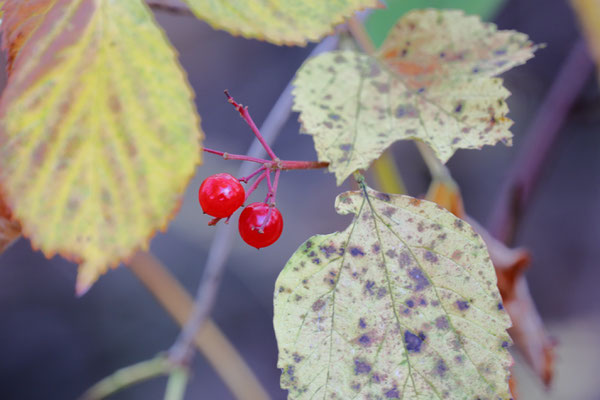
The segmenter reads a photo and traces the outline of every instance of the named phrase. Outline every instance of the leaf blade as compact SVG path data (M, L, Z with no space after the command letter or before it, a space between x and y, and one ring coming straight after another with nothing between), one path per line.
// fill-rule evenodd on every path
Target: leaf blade
M479 148L499 142L510 144L512 137L508 129L512 123L506 116L508 109L505 100L509 95L501 80L493 76L527 60L535 49L525 35L504 31L497 31L493 24L483 24L475 16L466 17L460 12L427 10L411 12L399 21L376 57L349 51L334 52L321 55L306 62L296 76L294 110L299 111L304 132L313 136L320 161L330 161L330 171L336 173L338 186L355 170L365 168L395 141L410 139L423 141L433 148L440 159L445 162L460 148ZM469 40L468 31L476 38Z
M182 192L200 160L200 139L199 120L192 102L193 94L172 50L144 4L139 1L117 2L86 0L69 1L55 0L37 29L19 52L10 81L0 101L0 139L6 144L0 151L3 167L0 172L0 182L15 216L22 224L25 235L48 256L57 253L81 263L76 290L81 294L107 269L147 245L147 240L156 230L164 228L178 206Z
M333 31L333 27L341 23L355 12L360 10L378 5L379 0L343 0L335 2L324 2L312 0L278 0L267 2L243 2L243 4L233 0L222 0L217 2L206 0L185 0L197 17L204 20L216 29L221 29L235 35L267 41L275 44L298 45L304 45L309 41L317 41Z
M506 332L511 323L504 310L498 307L501 301L496 285L494 271L481 238L465 223L431 203L404 196L384 194L369 190L366 198L363 192L347 192L337 197L336 208L340 214L355 213L354 221L344 232L316 236L308 240L292 257L276 282L274 325L280 350L278 367L282 369L282 387L289 390L289 398L331 397L344 398L380 398L430 398L448 393L457 398L474 396L510 398L507 381L512 360L506 349L510 340ZM467 264L474 270L467 273Z

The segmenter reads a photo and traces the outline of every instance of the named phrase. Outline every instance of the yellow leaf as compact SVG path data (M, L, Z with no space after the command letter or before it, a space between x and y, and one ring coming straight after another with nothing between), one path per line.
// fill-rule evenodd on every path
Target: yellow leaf
M512 31L498 31L495 25L481 22L477 17L467 16L458 11L418 10L405 15L391 32L377 55L372 56L348 50L325 53L309 60L297 71L294 110L299 112L304 131L313 136L320 161L330 162L329 170L336 174L338 186L355 170L365 169L393 143L399 140L414 139L421 140L431 147L442 162L446 162L457 149L472 149L501 142L510 145L512 136L509 129L512 122L506 116L508 109L505 100L509 95L497 75L531 58L536 48L524 34Z
M311 237L293 254L276 281L274 299L274 326L279 348L278 368L282 369L281 386L289 391L288 399L509 399L508 376L512 359L507 349L511 341L506 331L511 322L502 305L493 268L485 244L468 224L431 202L400 195L390 195L366 189L343 193L336 198L336 211L341 214L354 214L353 221L344 231Z
M181 194L200 160L200 142L202 135L193 102L193 94L172 50L148 9L140 0L115 1L105 0L53 0L51 8L43 15L40 25L23 47L16 58L12 75L0 101L0 183L8 204L34 247L40 248L48 257L56 253L80 263L76 292L82 294L105 271L147 244L149 238L158 229L164 229L178 206Z
M358 10L378 6L379 0L340 0L334 1L312 0L288 0L254 1L224 0L215 1L209 0L185 0L196 15L207 22L216 29L222 29L234 35L240 35L244 37L265 40L275 44L298 45L304 45L308 41L317 41L332 31L334 26L341 23Z

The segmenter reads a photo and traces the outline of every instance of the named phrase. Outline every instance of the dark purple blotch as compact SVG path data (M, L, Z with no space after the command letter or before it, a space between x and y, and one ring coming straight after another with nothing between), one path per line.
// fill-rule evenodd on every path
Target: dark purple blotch
M449 326L448 321L446 316L441 316L437 318L435 322L437 328L440 329L444 330L449 328Z
M436 372L439 376L443 377L448 370L448 368L444 360L440 359L437 364L436 367Z
M385 397L389 399L398 399L400 398L400 394L397 388L395 387L385 392Z
M358 339L359 343L366 346L370 344L371 343L371 339L367 334L363 335Z
M433 253L429 251L428 250L425 254L425 259L430 262L433 263L437 263L438 261L438 257Z
M503 310L504 308L504 307L502 303L498 303L497 307L499 311L500 310Z
M355 365L354 372L355 370L355 374L367 374L371 371L371 367L367 362L356 359L354 361Z
M457 300L456 303L457 308L462 311L468 310L470 306L468 301L465 301Z
M429 282L427 278L421 269L415 267L409 271L409 276L415 281L416 285L415 290L418 291L422 290L426 287L429 286Z
M358 323L359 323L360 328L365 329L367 325L364 319L362 318L360 318Z
M422 332L416 335L411 332L407 330L404 334L404 338L405 346L407 351L416 353L420 352L422 344L426 337Z
M365 287L366 291L368 291L370 295L373 295L374 293L373 289L375 285L375 282L373 281L367 280Z
M408 300L406 303L407 306L411 308L414 307L414 301L412 300Z
M350 250L350 252L353 257L357 257L359 256L361 257L365 255L364 251L361 248L357 247L351 247Z

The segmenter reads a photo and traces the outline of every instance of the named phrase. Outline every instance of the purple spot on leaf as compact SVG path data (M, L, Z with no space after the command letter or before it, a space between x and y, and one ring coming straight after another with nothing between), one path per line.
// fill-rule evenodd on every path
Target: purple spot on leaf
M409 271L409 276L414 280L416 285L415 290L418 291L422 290L429 285L429 281L428 280L425 276L423 272L420 268L414 268Z
M421 332L418 336L414 334L407 330L404 334L404 339L406 350L409 352L413 352L417 353L421 351L421 346L426 336Z
M354 367L355 374L368 374L371 370L371 366L367 363L366 362L355 359L354 361L355 365L355 369Z
M459 310L463 311L469 309L470 305L469 305L468 301L462 301L458 300L457 302L456 300L456 306L457 306Z

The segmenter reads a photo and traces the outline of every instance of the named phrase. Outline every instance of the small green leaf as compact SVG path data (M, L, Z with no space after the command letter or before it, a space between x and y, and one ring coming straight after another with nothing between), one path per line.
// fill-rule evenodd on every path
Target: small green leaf
M185 0L197 17L204 20L217 29L222 29L234 35L263 40L276 44L303 45L310 41L316 41L333 31L334 26L343 22L355 12L367 8L376 6L380 0L339 0L333 1L311 0L286 0L252 1L242 2L234 0Z
M304 131L313 136L319 160L330 162L330 171L335 172L339 185L355 170L365 168L396 140L417 139L427 143L444 163L460 148L477 148L502 142L510 146L512 135L508 129L512 123L506 116L508 109L505 100L510 94L503 86L501 79L493 77L531 58L535 48L525 35L512 31L498 31L495 25L482 23L477 17L464 15L461 11L424 10L409 13L397 24L375 57L351 51L342 51L326 53L307 61L297 73L294 110L299 111Z
M364 191L344 193L337 197L336 208L340 214L355 214L354 220L345 231L311 238L301 246L288 262L276 282L274 305L274 323L279 349L278 367L282 369L281 387L289 390L289 399L443 399L509 399L508 376L512 359L507 349L510 339L506 332L511 323L502 305L494 270L484 243L469 225L434 203L400 195L389 195L366 189Z

